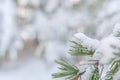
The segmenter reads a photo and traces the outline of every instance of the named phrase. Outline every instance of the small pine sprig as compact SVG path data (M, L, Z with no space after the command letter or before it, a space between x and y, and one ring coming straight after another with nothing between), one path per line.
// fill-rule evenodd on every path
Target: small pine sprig
M72 55L81 56L85 56L90 55L91 57L94 53L94 51L90 50L89 50L85 47L84 47L79 43L78 43L75 41L71 41L72 44L73 42L73 46L71 46L71 50L70 48L69 53Z
M83 72L81 73L79 73L80 71L76 66L70 63L65 60L59 60L61 61L57 61L55 62L61 66L59 67L58 67L61 71L57 73L52 74L53 78L60 78L65 77L66 79L73 80L78 80L79 77L81 77L79 76L83 74Z
M90 80L99 80L100 78L100 76L98 68L95 68L95 69L89 79Z
M116 73L120 70L120 58L116 58L118 59L113 60L113 62L112 62L109 70L106 74L104 80L113 80L113 77L115 74Z
M94 69L92 71L90 76L88 80L101 80L101 75L98 68L99 64L99 61L97 60L90 60L88 61L93 61L92 67L93 65L94 67ZM89 64L88 63L88 65L89 65Z

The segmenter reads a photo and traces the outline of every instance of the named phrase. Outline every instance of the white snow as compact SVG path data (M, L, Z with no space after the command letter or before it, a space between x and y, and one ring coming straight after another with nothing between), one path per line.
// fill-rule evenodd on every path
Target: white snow
M93 66L89 66L87 65L86 71L84 75L83 74L81 78L84 80L88 80L90 77L92 73L95 68Z
M9 69L11 70L7 69L3 68L4 69L0 69L0 80L54 80L51 75L54 71L55 72L56 67L55 69L55 67L51 68L48 68L51 66L46 66L46 63L44 61L37 59L31 59L29 60L28 60L18 64L14 69Z
M119 55L120 55L119 51L120 52L119 50L120 46L120 40L116 37L115 37L112 35L109 36L101 40L101 43L97 51L103 55L101 61L100 59L100 63L106 64L111 62L113 59L117 57L118 54ZM115 54L117 54L116 56ZM114 49L114 47L115 47L115 48Z
M77 41L81 43L81 45L82 45L90 50L95 50L99 47L100 43L98 40L94 39L88 37L82 33L78 33L73 36L77 39L79 40Z
M118 23L117 25L116 23L114 30L113 29L113 33L116 37L120 36L120 23Z
M93 56L93 59L96 60L100 60L100 63L103 64L108 64L109 63L115 58L119 55L120 55L119 51L120 53L119 47L120 49L120 42L119 38L114 35L119 34L120 27L118 23L115 27L114 31L112 32L114 33L109 36L105 38L104 37L101 41L95 40L97 39L92 39L88 37L82 33L78 33L73 36L77 39L79 40L77 41L81 43L80 44L84 46L85 47L86 47L90 50L95 50L95 52Z
M112 35L111 33L108 37L101 39L103 40L98 41L98 39L97 42L99 42L99 43L96 48L94 47L95 52L92 58L92 60L99 60L99 66L98 66L100 71L101 71L100 68L102 68L101 64L102 65L104 66L103 71L101 75L102 80L104 80L104 78L106 74L106 72L110 69L108 68L112 65L110 65L114 59L118 58L120 55L120 41L119 37L120 29L120 24L118 24L115 26L115 30L114 28ZM90 38L86 36L82 33L77 33L76 35L75 33L75 38L77 38L80 43L84 46L88 48L92 47L91 46L93 47L93 44L96 45L95 41L97 40L95 40ZM81 61L83 62L80 62L80 71L81 69L86 70L83 68L90 69L85 71L87 72L81 77L85 80L88 80L87 77L88 79L91 74L92 68L90 65L93 65L90 63L85 61ZM117 80L119 79L118 74L119 76L119 72L118 71L115 75L113 80Z

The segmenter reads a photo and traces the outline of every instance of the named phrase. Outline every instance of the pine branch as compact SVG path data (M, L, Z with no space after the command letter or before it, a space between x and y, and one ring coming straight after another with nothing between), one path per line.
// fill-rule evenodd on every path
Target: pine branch
M95 51L89 50L81 45L82 44L75 42L77 41L71 41L74 45L70 47L72 48L68 51L71 51L69 52L72 56L73 55L79 56L77 55L82 56L91 55L92 56L94 52Z
M69 80L78 80L80 76L84 74L86 71L79 73L71 79Z
M90 80L99 80L100 78L100 76L98 68L95 68L95 69L89 79Z
M113 77L115 74L116 73L119 71L120 67L120 58L119 58L117 59L116 59L112 62L109 70L106 75L104 80L113 80Z
M60 78L65 77L66 79L77 80L78 80L80 74L79 73L79 69L74 65L64 60L59 60L61 61L56 61L56 63L60 65L59 69L62 70L60 72L52 74L53 78ZM77 75L79 76L76 76Z

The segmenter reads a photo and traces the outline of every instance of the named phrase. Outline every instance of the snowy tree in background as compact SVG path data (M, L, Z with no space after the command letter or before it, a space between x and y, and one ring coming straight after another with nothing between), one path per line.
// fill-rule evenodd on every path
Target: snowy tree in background
M119 5L120 1L118 0L4 0L0 0L0 6L1 24L0 31L1 29L0 52L1 58L6 58L7 55L12 61L19 59L19 55L25 52L26 44L31 44L32 41L37 43L37 45L33 46L35 50L31 49L28 50L34 50L26 53L31 53L38 57L42 57L46 59L47 62L53 62L55 58L60 58L64 57L63 54L67 53L67 46L66 46L68 41L72 35L74 33L79 31L84 33L89 36L96 39L100 39L107 36L112 32L113 26L114 25L118 22L119 22ZM5 9L2 8L4 5ZM104 30L108 29L107 30L107 31ZM56 49L53 48L56 47Z
M1 57L5 57L8 54L11 60L15 60L19 57L18 54L21 50L23 50L26 43L32 40L37 40L38 42L38 44L34 52L33 53L38 56L41 56L41 54L45 53L44 57L47 59L51 59L52 61L57 57L62 56L61 52L62 54L67 49L65 44L69 38L72 34L73 33L79 30L85 32L88 27L89 23L93 23L94 22L90 22L91 17L89 16L93 6L97 6L92 4L94 2L97 4L99 4L99 2L95 0L96 1L90 1L90 2L79 0L70 0L66 1L62 0L35 0L8 0L10 1L4 0L6 1L1 1L2 5L5 6L5 10L1 8L1 12L4 17L3 17L2 21L3 26L1 26L2 30L5 33L2 33L0 51ZM46 56L52 53L55 55L50 58L49 58ZM54 49L55 46L56 48L59 44L61 48L56 49L56 52ZM58 55L55 53L59 53ZM101 2L100 7L102 4ZM51 47L48 46L53 46Z
M73 32L74 33L75 31L79 31L79 30L88 34L91 36L95 33L96 28L94 28L94 32L91 28L95 22L97 18L96 19L96 15L98 15L100 9L105 1L103 0L100 1L96 0L91 1L83 0L66 0L68 1L62 0L8 0L10 1L6 0L5 1L1 0L1 5L2 5L0 9L3 16L2 22L3 26L1 26L2 30L3 34L2 32L1 45L1 56L5 56L8 53L10 53L11 57L13 60L17 58L17 56L16 54L21 50L23 50L24 46L26 41L33 40L37 39L39 44L36 49L35 52L36 55L39 56L45 51L42 49L46 49L47 47L46 42L52 41L55 45L53 46L57 45L62 42L64 44L60 46L65 46L64 43L65 42L66 42ZM5 6L5 9L2 9L2 6ZM9 46L11 46L10 50L9 47ZM14 57L14 58L12 57L13 55ZM93 8L96 7L95 9ZM56 33L58 34L53 34ZM63 36L64 34L64 38Z
M88 37L82 33L78 33L74 35L74 40L70 42L72 42L74 44L70 50L70 54L72 55L83 56L89 56L89 57L84 59L80 61L80 64L76 66L70 63L66 61L68 60L55 61L60 65L62 65L58 68L62 71L61 72L53 74L52 76L55 78L66 77L66 79L71 80L118 80L120 79L119 75L120 71L120 24L117 24L114 29L112 33L107 37L101 40L92 39Z
M8 52L6 51L10 51L8 49L13 41L17 34L14 34L18 31L17 30L15 22L15 17L14 19L15 13L15 8L16 10L13 0L4 0L6 1L1 1L2 8L3 6L4 8L3 10L1 7L2 16L1 21L2 19L1 32L2 30L1 36L2 34L1 38L1 42L0 43L1 43L0 48L0 57L4 57L4 55ZM16 55L15 53L14 56ZM12 60L12 57L11 58Z

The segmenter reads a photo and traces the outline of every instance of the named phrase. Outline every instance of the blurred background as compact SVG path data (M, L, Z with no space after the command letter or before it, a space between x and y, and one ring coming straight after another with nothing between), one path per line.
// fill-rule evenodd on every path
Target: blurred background
M63 58L67 58L71 60L76 62L77 61L76 57L72 57L68 54L70 42L69 42L74 34L78 32L82 32L90 37L101 40L100 39L105 37L111 33L113 28L115 24L120 22L120 7L119 9L120 0L0 0L0 79L3 80L54 80L51 75L52 73L56 72L57 68L55 63L54 60Z

